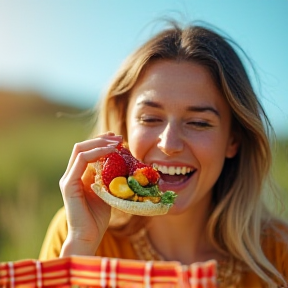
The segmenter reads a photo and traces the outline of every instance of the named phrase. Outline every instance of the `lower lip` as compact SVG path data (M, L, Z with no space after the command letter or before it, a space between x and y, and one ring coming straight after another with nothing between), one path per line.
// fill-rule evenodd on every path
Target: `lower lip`
M172 191L176 192L180 191L184 189L188 186L190 181L194 176L196 172L196 170L189 178L184 181L181 181L173 183L165 182L161 179L160 179L158 184L160 189L160 190L164 192L168 190L172 190Z

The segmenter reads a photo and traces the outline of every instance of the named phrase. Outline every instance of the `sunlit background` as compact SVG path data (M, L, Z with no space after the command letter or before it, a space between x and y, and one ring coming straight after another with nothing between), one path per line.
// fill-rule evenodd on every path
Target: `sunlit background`
M86 139L92 127L91 118L87 110L97 103L118 68L126 56L147 39L163 27L165 18L173 18L185 24L194 21L204 21L218 28L237 42L251 59L257 75L248 67L256 90L276 131L276 135L274 175L283 199L288 199L288 32L288 0L243 0L239 1L223 0L83 0L0 0L0 261L16 260L26 258L37 258L48 224L54 214L62 205L62 201L58 186L58 182L65 169L73 143ZM288 217L284 207L283 217ZM58 117L61 111L63 117Z

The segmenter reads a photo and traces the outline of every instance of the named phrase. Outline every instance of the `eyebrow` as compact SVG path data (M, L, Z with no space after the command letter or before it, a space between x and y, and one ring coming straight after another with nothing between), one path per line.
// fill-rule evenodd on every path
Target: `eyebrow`
M148 106L150 107L163 109L163 107L160 103L149 100L143 100L137 103L138 106Z
M210 106L190 106L185 110L193 112L211 112L213 113L220 118L220 113L214 108Z
M211 112L220 118L220 114L219 111L214 108L210 106L188 106L186 109L186 111L191 112L198 112L202 113L207 112ZM164 109L162 105L160 103L149 100L145 100L138 102L137 105L142 106L148 106L154 108Z

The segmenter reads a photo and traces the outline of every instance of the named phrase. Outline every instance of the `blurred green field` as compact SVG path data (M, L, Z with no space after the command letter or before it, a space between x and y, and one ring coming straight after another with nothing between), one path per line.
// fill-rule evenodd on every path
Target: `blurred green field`
M0 215L0 262L31 258L37 258L48 225L55 212L62 206L62 200L58 185L59 180L64 172L74 143L86 139L90 132L89 120L76 117L72 118L40 117L32 116L26 117L16 124L5 128L1 127L0 140ZM285 203L288 203L288 139L283 139L278 142L275 156L274 174ZM283 209L282 216L288 218L287 209Z
M273 178L278 189L279 194L279 198L280 206L278 202L278 208L276 212L283 218L288 219L288 138L278 139L277 144L276 142L273 150L274 156L274 160L272 172Z
M76 111L74 116L57 118L54 112L40 114L29 111L18 118L16 114L4 127L0 116L0 224L0 262L11 261L28 258L37 258L48 225L55 212L62 206L62 199L58 184L61 177L65 170L74 143L85 140L90 133L91 123L86 117L78 117Z

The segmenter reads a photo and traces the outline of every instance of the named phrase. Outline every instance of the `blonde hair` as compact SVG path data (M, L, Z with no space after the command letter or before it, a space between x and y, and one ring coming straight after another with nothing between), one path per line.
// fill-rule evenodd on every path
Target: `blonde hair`
M271 216L262 201L261 197L264 183L269 174L272 156L269 141L267 134L270 124L265 112L255 94L243 64L233 47L234 43L210 29L199 26L191 26L182 29L174 23L172 28L163 31L152 38L142 46L126 60L117 74L100 106L97 130L97 134L107 131L111 131L124 136L124 140L127 140L126 122L126 111L128 104L130 91L134 86L140 74L151 61L171 60L176 61L192 61L206 67L231 108L233 117L233 128L240 140L241 146L237 155L231 159L226 159L223 170L215 186L213 197L214 208L207 227L209 235L215 246L221 251L244 263L262 279L273 287L278 283L285 285L285 280L265 256L261 248L261 234L263 230L263 223L268 223Z

